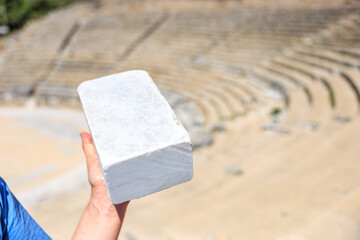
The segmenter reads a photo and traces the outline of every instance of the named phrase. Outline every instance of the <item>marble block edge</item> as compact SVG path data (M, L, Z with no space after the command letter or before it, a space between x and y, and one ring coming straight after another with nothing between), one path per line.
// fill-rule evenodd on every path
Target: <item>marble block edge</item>
M107 188L112 190L109 193L112 204L119 204L130 200L139 198L183 183L189 181L193 178L193 164L192 149L190 141L177 144L164 147L160 149L136 156L114 164L103 170L105 179L109 179L106 182ZM115 177L125 175L129 171L133 173L133 179L117 177L117 181L111 181L112 175ZM144 184L144 179L148 178L146 182L150 185ZM111 186L111 182L117 183ZM158 178L158 183L154 183ZM138 166L142 166L141 170ZM147 173L151 170L151 174ZM156 164L158 168L154 167ZM129 188L126 186L132 186Z
M183 138L171 143L171 145L157 146L156 149L149 149L145 152L139 153L135 155L127 156L129 158L123 158L123 160L111 165L104 165L99 154L98 154L102 170L104 174L105 180L112 203L117 204L157 192L182 183L191 180L193 176L193 163L191 142L190 137L186 130ZM149 176L148 172L151 172L153 180L150 184L152 188L146 189L146 183L144 186L144 178L139 177L139 182L137 182L143 186L134 187L134 184L126 184L131 181L130 179L122 178L120 173L120 181L118 181L119 172L123 172L124 176L128 176L129 171L138 175ZM138 72L151 79L150 75L145 70L133 70L125 72L117 73L86 81L86 82L98 80L112 76L131 74L135 72ZM153 162L149 161L149 156L152 155L157 162L162 163L158 169L154 168ZM159 180L159 184L154 184L156 177L165 177L167 181ZM161 172L162 167L167 169L162 172L166 175L156 174L157 169ZM142 166L142 171L138 172L139 168L131 170L132 167L137 167ZM157 90L162 98L167 102L167 101L157 87ZM171 167L174 167L173 174L168 174ZM80 92L81 90L82 83L78 86L77 91ZM184 167L179 169L176 165L180 165L184 163ZM117 181L110 181L113 177L117 177ZM89 127L87 115L85 114L86 121ZM164 157L164 153L168 154L169 158ZM182 127L183 126L176 116L176 121L179 121ZM91 136L93 137L93 135L90 128L89 128ZM98 153L95 141L94 143L97 153ZM174 165L169 164L169 159ZM173 109L169 106L175 116ZM112 185L110 184L116 182L117 184ZM131 186L131 188L127 189L127 186ZM171 156L175 153L175 157ZM150 167L147 168L147 163ZM141 163L134 163L134 161Z

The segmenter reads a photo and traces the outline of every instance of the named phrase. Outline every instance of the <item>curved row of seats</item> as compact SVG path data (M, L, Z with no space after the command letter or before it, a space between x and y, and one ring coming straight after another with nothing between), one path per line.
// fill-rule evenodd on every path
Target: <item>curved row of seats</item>
M317 48L319 44L312 46L296 46L291 49L291 54L284 54L280 52L274 56L270 63L253 66L245 61L239 62L233 61L236 57L232 54L210 55L210 60L215 59L229 67L235 64L240 64L241 68L245 70L249 78L256 78L259 80L267 80L272 79L286 89L292 111L289 111L286 121L285 126L298 126L303 121L308 121L316 123L322 123L327 121L331 118L347 121L356 116L358 112L359 104L359 58L355 51L332 49L331 46L326 50ZM354 43L358 43L359 39L354 28L347 30L348 38L333 39L337 36L336 33L330 35L332 39L327 40L336 41L340 44L342 42L352 48L356 47ZM345 31L340 25L339 29L343 32ZM301 90L295 90L293 85L299 89Z
M178 14L163 24L160 29L138 48L133 53L126 61L119 63L118 70L139 68L148 70L158 84L163 88L168 88L183 93L196 102L206 117L208 127L216 123L245 114L249 106L244 106L242 98L256 99L260 101L268 101L269 89L277 90L284 101L267 105L293 109L288 112L286 120L283 126L298 126L302 121L317 122L321 123L327 121L329 115L347 118L352 117L356 106L349 104L354 102L351 94L347 94L349 90L349 84L339 80L344 75L334 76L327 70L305 61L305 57L296 58L283 53L284 46L290 46L294 43L301 41L301 37L309 35L329 24L328 15L336 25L337 16L341 17L344 10L322 12L315 17L313 22L302 19L301 24L292 24L282 19L286 26L282 27L280 21L276 21L277 28L267 27L262 20L249 32L242 30L229 33L230 29L240 29L240 23L221 28L221 23L227 22L223 20L217 24L211 19L209 28L204 27L204 23L208 21L209 13L205 11L201 14L190 13ZM257 89L257 95L253 96L244 95L244 86L250 86ZM192 25L193 29L186 28L187 22L192 20L200 24ZM224 14L220 12L214 19L225 19ZM245 76L240 77L233 73L233 69L241 72ZM238 81L243 83L240 88L233 84ZM70 75L60 74L59 77ZM272 59L269 64L266 60Z
M283 126L290 127L297 126L304 121L326 123L329 115L339 119L350 119L356 115L360 99L358 69L360 52L353 48L358 44L358 12L360 7L355 5L350 7L328 8L309 10L230 9L181 11L174 14L167 14L156 12L137 12L117 14L104 7L96 10L88 8L69 8L31 25L25 30L20 39L7 50L0 65L1 76L0 86L4 91L10 86L29 86L27 95L35 93L40 102L46 103L77 102L76 88L80 82L116 72L132 69L146 69L161 88L180 92L196 102L206 117L206 124L210 127L220 122L242 116L251 111L265 107L270 111L273 108L283 108L287 113ZM64 22L54 22L63 11L78 17L81 12L85 16L83 22L74 17L64 18Z

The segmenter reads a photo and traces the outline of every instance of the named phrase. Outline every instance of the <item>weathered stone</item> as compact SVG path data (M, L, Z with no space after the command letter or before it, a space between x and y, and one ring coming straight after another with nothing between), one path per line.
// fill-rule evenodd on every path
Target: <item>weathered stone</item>
M192 143L192 145L194 149L202 146L210 145L212 142L212 138L211 136L204 128L200 127L192 127L188 130Z
M115 204L147 195L186 181L191 180L193 172L190 137L163 96L145 71L130 71L85 82L78 87L79 94L93 139L100 161L111 200Z
M125 235L125 239L128 240L138 240L134 235L129 232L126 232Z
M225 126L224 123L220 122L217 122L213 124L210 126L210 130L211 132L215 132L224 131L225 130Z
M347 123L351 121L351 118L347 116L339 115L336 115L332 116L332 119L335 121L342 123Z
M188 98L185 96L177 92L171 90L165 89L161 89L161 92L168 102L172 108L174 108L178 105L187 101L188 101Z
M290 134L290 131L285 129L280 128L278 123L271 121L266 123L265 123L261 125L261 129L266 132L270 133L274 133L282 135L286 135Z
M224 172L227 174L232 175L242 175L243 173L244 172L240 169L236 167L230 166L228 167L226 167Z
M178 92L172 90L164 89L161 91L166 99L174 110L176 114L185 128L189 133L191 140L193 149L199 147L208 145L212 143L212 138L209 131L204 128L204 118L201 112L196 105L192 102L185 96Z
M315 131L316 130L320 127L320 124L315 122L309 121L304 121L298 126L301 128L305 130Z
M184 126L188 129L193 127L196 126L203 126L205 121L202 115L199 111L194 103L190 102L186 102L179 105L174 108L174 110Z

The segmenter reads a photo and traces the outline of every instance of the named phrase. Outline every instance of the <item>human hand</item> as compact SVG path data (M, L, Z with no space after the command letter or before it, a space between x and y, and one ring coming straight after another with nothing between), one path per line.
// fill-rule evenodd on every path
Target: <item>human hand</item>
M106 186L103 174L94 144L93 144L91 135L86 132L82 132L80 135L82 139L82 147L86 158L86 162L88 173L88 180L91 186L91 200L98 200L103 199L99 202L109 203L110 200Z
M117 205L112 205L107 189L99 160L90 134L83 131L80 135L82 139L82 146L85 154L88 173L88 180L91 186L91 194L89 203L86 208L73 237L75 239L117 239L123 222L128 203L127 202Z

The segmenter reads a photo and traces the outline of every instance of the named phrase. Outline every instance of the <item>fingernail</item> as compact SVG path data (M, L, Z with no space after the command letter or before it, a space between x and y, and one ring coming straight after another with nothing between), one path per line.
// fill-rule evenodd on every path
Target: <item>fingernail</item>
M80 135L82 139L82 140L85 144L89 144L90 142L90 140L88 136L84 133L80 133Z

